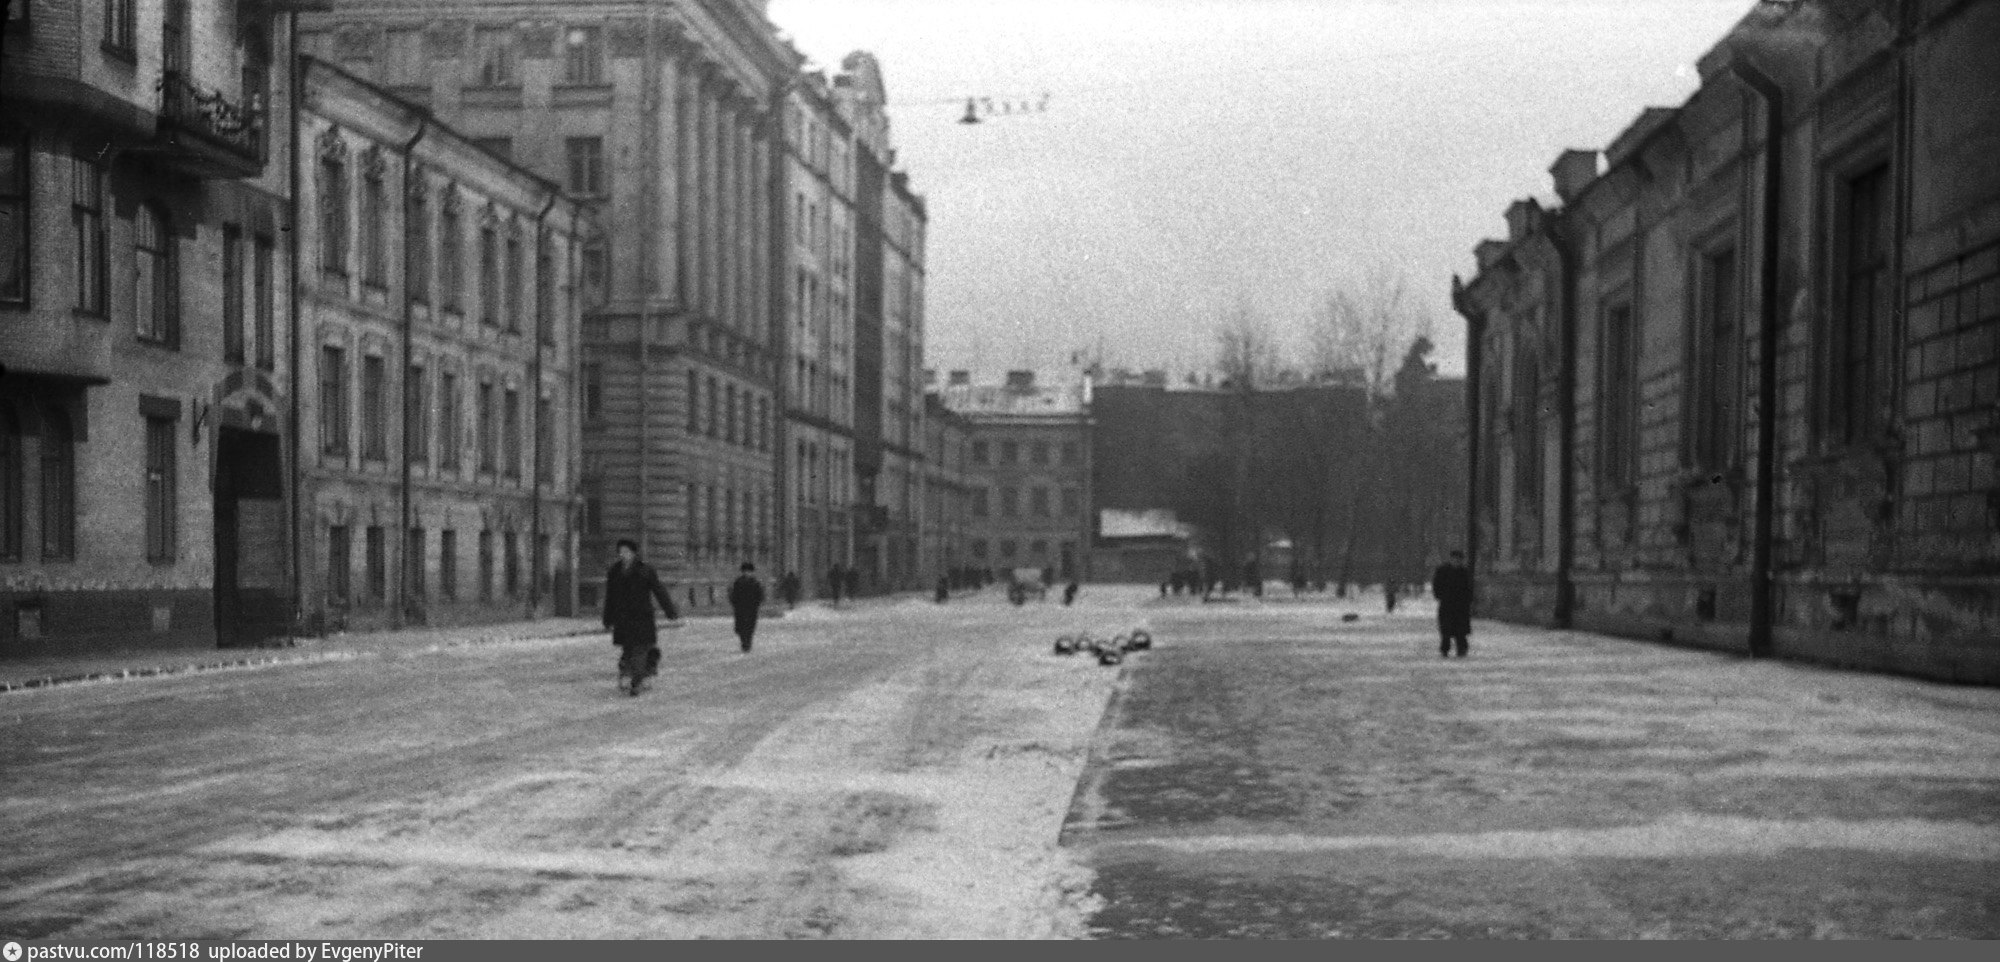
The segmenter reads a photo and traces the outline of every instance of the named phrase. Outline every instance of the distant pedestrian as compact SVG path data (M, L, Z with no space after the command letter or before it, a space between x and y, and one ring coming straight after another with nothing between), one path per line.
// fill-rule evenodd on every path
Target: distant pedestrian
M836 563L829 570L827 574L827 589L829 598L833 604L838 605L841 599L842 591L845 585L845 576L841 565Z
M657 672L659 655L653 605L655 598L670 623L678 623L679 615L671 597L653 570L640 559L638 544L629 538L617 541L618 558L607 571L601 623L612 632L612 642L620 648L619 689L634 697L639 694L646 680Z
M755 575L755 565L745 561L740 567L741 574L733 583L728 593L728 599L733 611L735 631L739 639L743 653L751 652L753 638L765 596L765 592L761 582Z
M1388 613L1393 613L1397 607L1399 588L1401 587L1396 583L1390 582L1385 584L1385 595L1386 609Z
M786 603L788 608L795 608L799 600L802 586L800 578L796 571L787 571L780 581L780 592Z
M1064 590L1062 601L1064 606L1070 606L1074 601L1080 590L1080 582L1076 580L1072 579L1067 585Z
M1437 604L1441 657L1449 658L1454 649L1461 659L1468 653L1473 590L1472 575L1464 560L1464 552L1455 550L1450 553L1449 560L1435 569L1432 580L1431 590Z
M941 576L936 583L934 596L936 603L943 604L949 600L951 587L949 578L946 576Z

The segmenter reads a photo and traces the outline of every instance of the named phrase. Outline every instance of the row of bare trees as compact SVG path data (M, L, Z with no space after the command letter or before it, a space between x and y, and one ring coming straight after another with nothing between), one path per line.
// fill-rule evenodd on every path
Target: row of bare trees
M1181 517L1204 532L1205 550L1231 579L1244 563L1259 562L1262 576L1348 583L1421 581L1436 558L1456 545L1463 532L1464 471L1461 381L1439 381L1432 360L1432 318L1400 274L1377 270L1351 286L1333 290L1300 330L1282 332L1256 311L1241 305L1225 317L1216 332L1216 370L1222 390L1219 443L1186 465L1174 502ZM1280 538L1291 542L1293 571L1271 570L1267 548Z

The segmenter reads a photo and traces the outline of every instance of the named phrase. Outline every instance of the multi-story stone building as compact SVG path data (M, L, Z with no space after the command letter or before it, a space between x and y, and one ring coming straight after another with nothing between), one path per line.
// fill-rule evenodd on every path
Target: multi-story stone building
M952 372L940 393L944 405L968 424L966 483L969 495L966 564L1004 579L1012 569L1031 568L1045 571L1061 581L1089 578L1088 553L1092 537L1091 440L1088 381L1065 387L1038 387L1032 371L1009 371L1003 385L974 385L968 372Z
M268 5L222 0L111 0L101 3L12 2L0 62L0 365L0 655L150 645L248 645L288 633L295 572L288 520L294 483L285 469L292 381L287 118L292 106L286 17Z
M784 145L789 203L784 238L786 350L789 356L784 373L785 440L780 449L786 482L781 507L785 571L797 572L809 591L826 596L830 571L853 563L854 499L854 369L855 173L853 132L829 82L819 73L804 74L787 96Z
M308 622L328 628L497 620L572 610L577 564L574 523L581 419L575 372L581 337L575 279L586 234L581 208L556 185L488 151L420 108L319 60L306 58L300 67L304 97L296 164L301 173L300 370L312 388L300 397Z
M1994 471L2000 428L2000 175L1986 147L2000 137L2000 75L1990 49L2000 30L2000 3L1806 1L1760 4L1701 61L1702 86L1680 108L1648 108L1603 151L1566 151L1553 168L1559 208L1524 200L1508 209L1509 236L1478 246L1479 273L1455 292L1471 328L1473 538L1481 609L1488 614L1958 680L1999 681L2000 479Z
M598 602L602 566L617 538L634 537L687 602L714 604L742 560L774 560L778 380L782 330L773 324L783 294L775 290L784 201L779 115L800 59L764 17L761 4L739 0L577 0L561 3L442 0L415 6L398 0L354 0L308 18L308 49L422 106L484 146L558 182L593 214L601 232L579 259L586 312L581 375L585 400L582 541L584 603Z
M923 587L918 562L923 394L922 377L925 231L927 214L922 199L910 190L906 173L896 169L882 74L874 56L857 51L846 57L834 86L835 97L852 130L855 192L854 371L854 503L855 519L854 565L863 591Z
M970 514L969 450L972 431L968 421L948 408L934 389L925 394L922 517L918 526L923 535L917 564L922 577L932 582L946 577L954 587L972 583L967 557Z

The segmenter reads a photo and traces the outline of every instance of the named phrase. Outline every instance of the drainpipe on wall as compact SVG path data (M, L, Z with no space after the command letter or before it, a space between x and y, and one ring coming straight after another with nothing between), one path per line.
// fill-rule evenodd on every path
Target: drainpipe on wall
M302 387L300 376L300 333L303 327L300 316L300 167L299 163L303 66L298 51L298 13L287 12L287 23L288 143L288 180L287 184L288 224L286 235L288 265L287 304L288 346L287 376L289 384L287 440L290 505L289 518L292 618L291 635L298 635L305 616L302 519L305 508L301 486L300 415Z
M399 406L402 410L399 497L400 504L399 555L401 559L396 622L400 625L407 624L412 613L411 589L415 580L414 573L423 563L423 557L410 558L410 534L413 518L412 428L414 419L423 413L412 410L408 380L413 361L414 302L410 288L411 247L408 242L410 220L412 215L410 199L413 170L413 151L428 133L429 115L418 112L416 133L401 146L401 207L404 242L402 247L401 374L399 380L402 387Z
M1765 107L1765 136L1763 166L1759 292L1760 311L1757 446L1757 474L1754 509L1749 654L1753 657L1771 656L1774 615L1773 557L1775 534L1776 415L1780 308L1778 295L1783 121L1783 91L1770 77L1744 59L1740 53L1729 61L1729 71L1760 98Z
M1557 595L1554 619L1557 628L1572 628L1575 605L1575 588L1573 577L1575 550L1575 481L1572 465L1574 460L1577 363L1576 265L1578 254L1566 222L1550 222L1546 228L1558 257L1561 319L1558 372L1558 440Z
M550 294L541 289L541 285L553 277L544 277L540 267L547 257L545 221L559 195L554 185L548 185L546 202L535 217L536 259L536 314L534 328L530 335L534 343L531 370L536 428L531 439L531 529L528 549L533 560L531 564L527 617L532 620L538 616L541 575L548 559L540 547L541 521L543 446L550 429L544 421L541 401L542 393L544 332L552 322L545 307L553 303Z

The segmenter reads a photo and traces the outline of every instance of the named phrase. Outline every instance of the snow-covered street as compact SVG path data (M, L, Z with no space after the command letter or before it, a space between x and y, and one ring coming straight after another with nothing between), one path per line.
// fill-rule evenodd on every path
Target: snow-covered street
M635 700L617 694L604 635L397 648L379 640L361 656L0 693L0 935L46 938L857 937L1290 936L1295 937L2000 936L2000 693L1481 622L1468 659L1440 660L1424 602L1385 616L1376 597L1201 604L1140 589L1087 586L1077 606L1006 604L997 590L939 605L909 598L810 608L765 623L753 654L739 654L726 622L709 618L663 634L665 662L655 688ZM1058 633L1111 634L1144 625L1159 646L1114 668L1050 652Z
M1005 606L992 591L941 607L919 600L866 603L839 611L811 607L767 622L747 657L719 619L663 633L664 665L653 689L633 700L614 690L615 651L602 636L506 643L11 693L0 706L0 767L8 774L0 812L0 933L34 937L1027 937L1076 933L1082 916L1063 901L1079 882L1055 842L1116 671L1051 660L1046 643L1062 627L1131 628L1129 607Z

